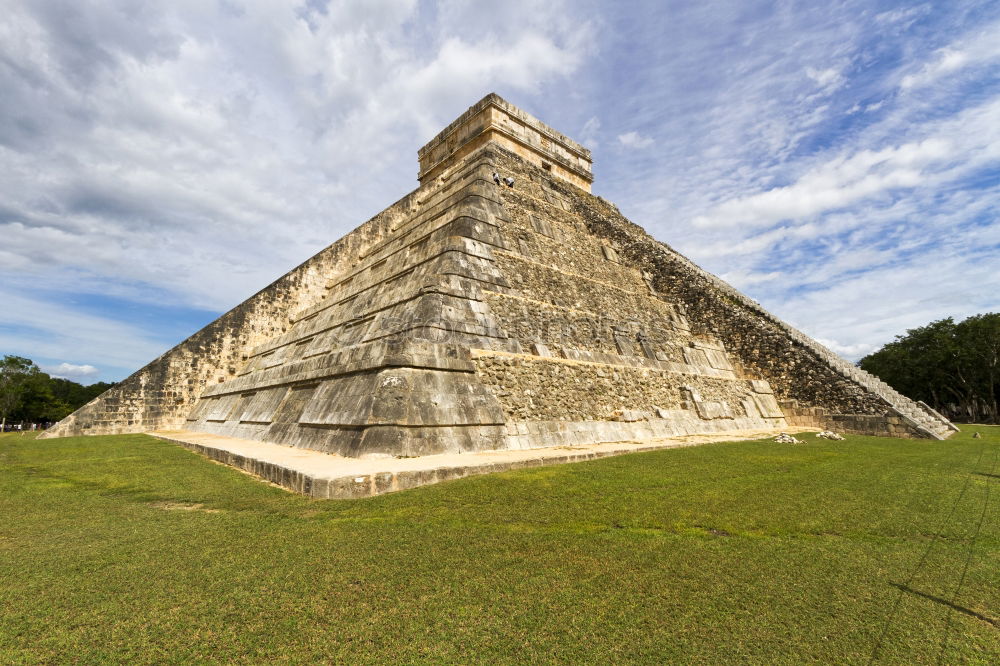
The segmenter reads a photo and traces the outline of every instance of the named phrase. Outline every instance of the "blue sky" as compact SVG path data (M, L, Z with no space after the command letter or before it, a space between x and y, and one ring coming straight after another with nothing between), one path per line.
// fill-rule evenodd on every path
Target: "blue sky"
M363 2L109 1L0 0L0 352L29 356L49 371L85 382L121 379L416 187L416 150L467 107L493 90L594 150L595 190L649 232L741 289L778 315L852 360L931 320L1000 309L1000 2L590 2L586 0L488 3L367 0Z

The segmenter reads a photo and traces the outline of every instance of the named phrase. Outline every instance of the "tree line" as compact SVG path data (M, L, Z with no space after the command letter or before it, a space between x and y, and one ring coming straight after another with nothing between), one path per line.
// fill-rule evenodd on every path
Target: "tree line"
M951 318L942 319L908 331L877 351L861 359L857 364L863 369L877 376L901 393L915 400L922 400L953 421L1000 424L997 401L1000 394L1000 313L987 313L970 317L958 323Z
M0 432L9 423L34 423L41 424L58 421L110 388L115 384L100 382L88 386L66 379L53 377L41 371L32 360L19 356L5 355L0 363Z

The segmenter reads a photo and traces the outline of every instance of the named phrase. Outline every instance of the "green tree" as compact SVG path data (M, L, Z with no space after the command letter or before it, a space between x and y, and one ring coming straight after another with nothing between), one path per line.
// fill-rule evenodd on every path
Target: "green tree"
M84 386L70 380L51 377L40 370L34 362L24 357L5 355L0 363L0 432L7 421L20 421L35 422L58 421L115 385L101 382L88 386Z
M956 335L960 357L966 374L963 378L967 388L970 416L973 421L1000 422L997 402L1000 379L1000 313L989 313L970 317L957 326Z
M20 408L14 412L14 417L21 421L36 422L57 421L63 418L73 411L67 403L57 398L52 389L53 379L45 373L38 372L30 375L26 378Z
M6 424L8 417L14 415L23 405L25 394L29 391L31 382L40 372L37 366L29 359L22 357L10 355L5 355L0 363L0 432Z
M64 378L50 378L50 387L56 399L70 406L72 412L115 385L114 383L99 382L86 386L80 384Z
M911 330L860 361L859 366L881 378L900 392L916 400L922 400L953 419L976 422L1000 423L997 405L1000 379L1000 313L988 313L970 317L957 324L950 317Z

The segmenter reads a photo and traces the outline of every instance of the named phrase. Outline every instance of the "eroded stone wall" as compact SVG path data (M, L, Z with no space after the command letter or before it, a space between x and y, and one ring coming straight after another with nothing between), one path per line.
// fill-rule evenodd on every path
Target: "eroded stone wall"
M365 249L384 237L401 218L410 213L423 193L419 189L398 202L145 366L47 431L43 436L54 437L88 434L117 434L181 427L198 398L205 389L234 377L254 348L285 332L291 325L290 315L305 309L326 297L332 278L347 271Z
M575 221L608 247L602 254L611 265L620 262L634 269L658 298L676 307L689 324L694 335L718 340L732 356L738 373L768 380L780 400L824 408L830 420L834 415L877 416L879 435L889 431L884 426L887 418L903 417L904 427L891 429L902 436L947 436L948 425L775 317L739 292L648 235L642 229L628 220L611 203L548 177L544 172L501 149L495 149L495 162L502 173L515 174L517 189L505 194L505 208L520 212L522 219L546 216ZM555 250L564 254L586 252L586 247L563 248L565 241L556 234L556 249L547 249L544 242L516 244L544 264ZM621 281L623 276L609 276L607 263L601 265L593 256L574 257L574 263L590 266L596 279ZM520 213L510 213L514 220ZM857 421L858 428L867 422Z
M682 271L669 262L673 253L621 215L616 208L599 197L591 196L547 178L529 165L502 150L496 150L496 160L503 170L519 175L517 190L505 196L505 207L529 211L535 215L556 214L563 210L566 216L584 225L588 232L605 242L620 260L637 269L634 274L648 276L653 291L664 306L675 303L683 305L692 333L716 337L735 353L751 373L756 372L776 383L775 391L783 399L798 397L809 403L809 397L801 395L798 366L809 364L791 341L741 312L734 312L727 294L717 293L714 285L696 271ZM621 280L615 264L578 247L572 251L583 255L575 260L606 281ZM883 402L876 396L867 396L859 390L860 403L856 405L835 390L832 402L841 399L845 406L860 407L863 413L877 409ZM615 291L597 296L606 300L600 306L607 310L615 308L614 302L619 293ZM809 369L831 379L822 367ZM746 362L770 356L764 363Z
M683 340L669 324L664 327L664 319L656 318L658 313L641 310L626 314L617 309L600 314L591 311L572 308L559 308L529 299L511 297L501 294L488 294L485 298L493 314L503 322L505 332L519 343L523 349L530 350L535 342L542 342L554 350L559 346L568 346L575 349L611 354L645 355L663 361L684 362Z
M196 410L187 417L187 429L272 442L349 456L378 455L419 455L503 448L505 416L494 396L477 380L469 355L469 348L504 348L509 342L480 298L484 287L505 289L507 283L493 261L492 250L502 245L494 217L499 210L488 165L467 162L451 172L384 236L358 255L348 271L335 278L329 296L293 315L289 330L250 350L247 361L234 378L206 389Z
M636 419L661 418L662 411L684 409L698 411L693 397L697 396L701 402L720 404L718 418L764 417L754 397L772 407L769 416L780 416L767 393L756 393L750 381L620 365L575 362L514 355L482 355L475 359L477 373L498 398L506 414L513 419L527 421L614 421L628 418L630 411Z
M486 151L502 177L514 177L514 186L496 185L506 219L499 229L504 244L492 253L510 288L487 290L482 299L519 354L475 354L477 373L499 398L510 424L532 426L518 437L529 442L534 433L548 433L546 423L574 424L567 431L579 438L628 437L637 432L660 434L776 426L785 423L768 383L744 376L718 341L710 334L693 335L683 310L656 294L647 276L623 260L613 245L592 234L567 199L546 186L555 180L548 172L529 169L525 163L499 146ZM613 425L643 422L649 427Z

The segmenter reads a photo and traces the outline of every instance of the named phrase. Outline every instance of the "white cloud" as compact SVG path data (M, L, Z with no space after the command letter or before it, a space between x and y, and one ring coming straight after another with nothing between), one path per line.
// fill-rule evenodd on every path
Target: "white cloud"
M808 66L805 71L807 76L826 92L831 92L843 85L845 79L839 69L835 68L830 68L818 70Z
M917 74L904 76L899 86L904 90L926 85L944 75L955 71L969 64L970 58L968 53L947 48L939 51L937 60L928 64Z
M0 289L0 301L3 305L4 321L8 328L0 328L0 350L34 359L59 359L68 357L90 361L79 365L95 365L105 368L137 368L154 359L171 345L169 341L156 340L137 323L126 323L109 318L80 312L66 306L6 289ZM27 335L17 331L29 331Z
M931 8L929 4L923 4L915 7L895 9L877 14L874 18L876 23L885 26L892 26L897 30L906 30L917 20L927 14Z
M943 139L930 139L919 143L911 143L875 151L865 150L847 157L838 157L807 172L793 184L725 202L705 215L696 217L693 222L697 226L761 225L789 219L802 220L824 212L846 207L859 201L896 188L913 188L925 182L924 167L952 158L955 153L954 147Z
M598 135L601 127L601 123L597 116L593 116L586 121L579 134L580 141L585 147L592 150L596 149L599 145Z
M854 360L875 350L907 330L949 316L959 320L971 315L1000 309L1000 299L989 286L994 280L995 269L987 262L969 262L967 251L944 250L933 254L934 280L928 280L927 267L930 257L918 255L903 263L864 272L846 279L838 279L823 287L792 298L775 307L776 313L793 322L808 322L801 327L832 349Z
M836 353L852 361L856 361L865 356L871 353L877 349L875 345L865 342L850 344L842 344L836 341L822 338L817 338L818 342Z
M57 365L46 365L40 366L43 371L54 377L76 380L87 379L93 379L100 373L99 369L91 365L87 364L80 365L63 362Z
M654 142L653 138L641 136L637 131L631 131L617 136L618 141L623 147L634 149L642 149L651 146Z
M900 89L905 92L935 83L943 77L974 66L991 64L1000 58L1000 23L993 23L978 31L974 35L960 39L950 45L935 52L933 59L927 62L916 72L903 76L900 82Z
M970 108L953 118L925 125L926 138L876 150L864 149L848 155L839 155L809 169L789 185L731 199L694 218L693 225L700 227L722 227L738 225L759 226L786 220L807 220L817 215L841 209L903 189L908 190L923 186L934 186L958 180L970 172L1000 159L1000 97L977 107Z
M104 285L140 297L151 292L189 306L221 310L233 306L415 187L415 149L464 109L492 90L531 97L577 70L587 52L591 26L560 19L568 13L563 2L510 2L484 25L479 9L457 25L465 9L442 6L434 23L425 23L416 0L386 0L368 3L329 3L323 11L296 8L293 3L248 3L236 9L225 3L179 2L136 13L129 2L76 3L69 9L39 2L6 2L0 29L0 137L0 233L3 239L0 279L8 282L30 276L38 286L56 289Z

